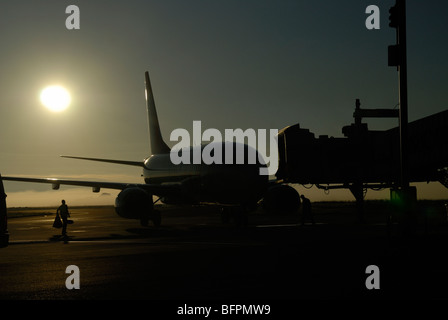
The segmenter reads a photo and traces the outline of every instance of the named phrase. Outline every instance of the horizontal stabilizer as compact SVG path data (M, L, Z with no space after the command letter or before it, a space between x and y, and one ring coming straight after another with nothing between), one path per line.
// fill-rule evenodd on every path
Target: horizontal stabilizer
M67 158L76 159L85 160L102 162L120 164L132 166L144 167L144 162L142 161L134 161L118 160L110 159L90 158L84 157L68 156L62 156L60 157Z

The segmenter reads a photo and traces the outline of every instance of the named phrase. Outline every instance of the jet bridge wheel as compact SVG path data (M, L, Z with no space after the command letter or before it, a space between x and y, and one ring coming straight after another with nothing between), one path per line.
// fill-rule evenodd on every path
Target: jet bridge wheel
M152 220L155 227L159 227L161 224L161 214L159 210L153 210Z

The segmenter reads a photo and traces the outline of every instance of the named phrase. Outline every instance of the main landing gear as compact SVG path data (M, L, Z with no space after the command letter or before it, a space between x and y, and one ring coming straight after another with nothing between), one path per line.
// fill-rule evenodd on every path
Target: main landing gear
M241 227L246 228L248 225L248 215L249 209L244 206L226 206L221 208L221 219L223 224L229 224L232 219L236 227Z
M150 219L153 223L155 227L159 227L161 224L161 214L159 210L154 209L154 204L158 202L160 198L154 202L151 201L151 203L150 207L145 210L140 218L140 222L141 226L147 227L149 225L149 221Z

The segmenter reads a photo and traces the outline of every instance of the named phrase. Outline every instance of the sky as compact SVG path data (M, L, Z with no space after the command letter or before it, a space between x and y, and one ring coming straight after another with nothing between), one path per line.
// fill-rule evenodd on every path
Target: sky
M280 129L298 123L315 134L342 137L342 127L351 123L356 98L360 99L363 108L394 108L398 102L398 76L396 69L387 65L387 46L395 43L395 30L388 26L388 11L395 1L331 0L310 1L216 0L99 1L1 0L0 5L0 35L2 50L0 57L0 172L4 175L71 178L127 182L142 182L140 168L60 158L59 154L141 161L150 154L144 91L144 72L149 70L162 133L168 145L173 146L176 142L169 142L170 133L177 128L192 129L193 120L202 120L202 128ZM415 120L447 109L448 58L448 2L444 0L407 0L409 120ZM47 185L13 182L4 182L10 206L57 205L64 196L69 204L72 190L73 203L113 204L116 191L104 190L99 194L92 194L89 188L62 187L55 192ZM73 99L69 108L59 113L48 111L39 100L40 91L50 84L59 84L68 89ZM418 196L425 198L448 198L448 190L437 183L419 186ZM353 199L349 191L332 191L328 197L314 188L309 190L300 188L315 200ZM368 30L365 25L367 6L374 4L380 8L380 30ZM80 9L80 29L68 30L65 24L67 18L66 7L75 4ZM384 130L397 126L397 120L371 119L367 121L370 129ZM388 190L381 193L369 192L367 197L389 198Z

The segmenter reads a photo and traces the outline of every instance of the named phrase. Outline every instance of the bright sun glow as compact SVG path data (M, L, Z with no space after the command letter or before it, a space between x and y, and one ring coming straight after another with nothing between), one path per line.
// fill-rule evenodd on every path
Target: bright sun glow
M42 90L40 97L42 104L50 110L56 112L63 111L70 105L71 99L69 92L64 88L60 86L49 86Z

